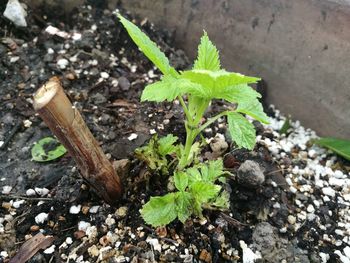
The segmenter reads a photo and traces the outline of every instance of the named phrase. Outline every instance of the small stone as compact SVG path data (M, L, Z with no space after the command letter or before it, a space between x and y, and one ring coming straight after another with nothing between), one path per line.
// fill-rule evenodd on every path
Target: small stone
M72 244L73 242L72 238L71 237L67 237L65 241L68 245Z
M335 191L335 190L329 187L326 187L322 188L323 195L324 194L328 196L335 197L336 192Z
M88 207L90 206L83 206L81 209L82 213L85 215L88 213L90 208Z
M50 191L46 188L39 188L35 187L35 189L34 189L37 194L41 196L46 196L49 192Z
M101 72L100 75L103 79L108 79L109 78L109 74L106 72Z
M71 214L79 214L79 213L81 209L81 205L77 205L77 206L74 205L70 207L69 212Z
M47 222L48 216L48 214L46 213L42 213L38 214L35 218L35 222L38 224L43 224L46 220Z
M76 77L77 76L73 73L67 73L66 75L65 73L65 78L69 80L74 80Z
M32 123L30 120L24 120L23 123L24 127L28 128L31 127Z
M129 137L128 135L128 140L131 141L135 140L136 138L137 140L138 135L136 133L132 133Z
M29 196L35 196L36 195L36 191L33 189L29 189L26 191L26 195Z
M128 209L126 206L121 206L123 207L118 208L115 214L120 218L125 217L127 213Z
M80 221L78 224L78 230L86 232L87 230L91 225L90 223L84 221Z
M307 212L312 213L316 212L315 211L314 207L312 206L314 205L309 204L307 208Z
M156 232L157 235L161 238L163 238L167 236L167 228L163 226L161 227L157 227L155 232Z
M289 215L287 219L289 224L294 225L296 222L296 217L292 215Z
M131 85L129 81L126 77L122 76L123 77L119 77L118 80L118 84L123 91L125 91L129 90L129 89Z
M25 200L21 200L13 202L12 206L17 209L18 208L23 204L25 203Z
M247 160L243 163L242 163L238 170L237 175L238 183L247 187L255 188L261 185L262 185L265 180L265 177L263 172L258 163L254 161L250 160Z
M90 213L92 214L96 214L98 211L100 207L101 206L92 206L89 210Z
M206 249L202 249L204 250L201 250L199 257L199 259L207 263L213 262L212 261L212 256Z
M46 254L51 254L55 252L55 247L57 246L53 245L49 247L50 248L45 249L43 253Z
M23 7L18 1L19 0L9 0L6 6L6 8L3 14L4 16L5 17L11 21L17 26L22 27L26 27L27 25L25 18L27 15L27 13Z
M214 155L217 156L221 156L228 148L228 144L225 140L224 138L220 137L215 137L210 143L211 150L212 150Z
M8 193L9 195L12 189L12 186L4 185L6 186L3 186L2 190L2 194L8 195Z
M97 257L99 254L99 250L96 245L94 245L88 248L88 252L91 257Z
M63 58L61 60L60 58L57 62L57 66L61 69L65 69L69 64L69 61L67 59Z

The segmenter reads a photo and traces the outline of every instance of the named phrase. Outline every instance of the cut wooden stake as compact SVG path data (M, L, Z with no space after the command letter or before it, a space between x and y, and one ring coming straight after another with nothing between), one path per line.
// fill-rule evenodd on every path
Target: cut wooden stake
M38 89L34 96L34 108L63 145L64 145L75 161L80 172L84 178L96 192L101 197L110 204L115 204L122 192L122 186L119 178L110 161L109 161L96 140L91 133L78 110L72 105L65 93L58 78L53 77L44 85Z

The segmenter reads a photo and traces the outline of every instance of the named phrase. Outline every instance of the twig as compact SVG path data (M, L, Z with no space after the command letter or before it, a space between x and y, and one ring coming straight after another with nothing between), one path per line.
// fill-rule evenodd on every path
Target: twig
M71 103L65 93L58 78L54 76L34 94L33 106L36 111L59 140L63 144L75 161L80 172L83 177L96 192L103 199L110 204L115 205L122 193L122 185L117 173L88 128L80 113Z
M13 128L12 128L7 137L4 141L2 145L0 146L0 150L5 149L9 143L21 127L22 123L21 121L17 121L17 122Z
M29 200L46 201L50 201L55 199L52 198L36 197L30 197L19 195L10 195L0 194L0 200L1 198L8 199L18 199Z

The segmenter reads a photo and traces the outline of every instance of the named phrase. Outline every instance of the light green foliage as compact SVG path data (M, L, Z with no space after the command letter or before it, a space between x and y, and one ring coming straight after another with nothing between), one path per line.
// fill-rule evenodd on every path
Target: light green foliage
M118 15L120 21L126 29L128 33L133 40L140 49L159 69L164 75L177 75L176 71L170 65L168 59L163 52L161 52L155 43L149 39L149 37L142 32L138 27L120 15Z
M222 160L198 165L198 155L201 149L201 144L194 141L202 131L221 117L227 117L228 127L232 139L239 148L253 149L255 144L255 127L243 116L245 114L263 123L268 123L268 119L258 99L262 96L248 85L257 82L259 78L245 76L241 74L227 71L221 68L218 50L210 40L206 32L202 35L198 49L198 55L191 70L177 72L170 64L164 53L138 28L119 14L119 19L126 29L130 36L143 52L159 69L164 75L160 81L147 85L143 91L140 101L149 101L158 102L179 100L185 115L186 140L185 145L179 144L175 145L176 141L175 137L166 137L163 142L152 139L148 145L136 150L136 155L147 163L151 169L164 171L169 169L166 156L174 157L172 162L177 164L174 174L175 187L179 191L160 197L153 197L143 208L141 213L146 222L154 226L168 224L177 217L183 222L192 214L202 217L202 207L209 207L223 209L229 207L229 195L215 182L224 182L223 178L224 174ZM236 105L232 109L222 112L210 118L206 122L202 123L205 112L213 99L225 100ZM164 211L168 211L170 213L165 216Z
M196 69L200 69L211 70L215 71L220 70L220 67L219 52L210 40L206 32L204 30L204 35L202 36L200 44L198 48L198 57L194 64L193 68Z
M51 137L46 137L42 139L35 143L31 150L32 159L35 161L40 162L46 162L54 160L59 158L64 155L67 151L64 146L60 144L57 140Z
M179 139L171 134L170 134L165 137L158 139L158 135L154 135L151 139L148 144L135 150L135 154L137 158L145 162L150 169L156 171L161 171L162 174L168 174L169 164L168 165L167 155L175 154L179 146L173 144Z
M317 140L315 140L315 144L329 149L338 154L344 158L350 161L350 141L348 140L341 139L328 137L326 138L321 138Z
M240 114L235 112L229 112L227 115L229 131L232 138L236 143L238 146L252 150L254 148L256 135L254 126L245 118Z
M191 214L202 217L202 211L203 207L208 207L225 210L229 207L229 196L227 192L222 189L221 185L217 184L217 179L221 177L224 174L222 160L217 160L189 168L183 171L176 171L174 177L175 186L178 191L159 197L152 197L148 203L144 205L141 211L141 214L147 223L155 227L168 224L177 217L181 222L185 222L189 218ZM168 214L164 214L166 210Z

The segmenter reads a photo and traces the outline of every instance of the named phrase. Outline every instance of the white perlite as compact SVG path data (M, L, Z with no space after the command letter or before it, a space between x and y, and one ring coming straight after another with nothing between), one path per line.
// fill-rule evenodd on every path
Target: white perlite
M5 17L10 20L17 26L22 27L26 27L27 25L25 18L27 15L27 14L23 7L18 1L19 0L9 0L6 6L6 8L3 14L4 16Z
M81 205L74 206L74 205L70 207L69 212L71 214L78 214L79 213L81 209Z
M43 224L46 220L47 222L48 216L48 214L46 213L42 213L38 214L35 218L35 222L38 224Z

